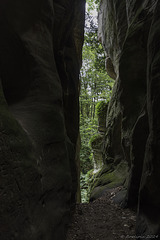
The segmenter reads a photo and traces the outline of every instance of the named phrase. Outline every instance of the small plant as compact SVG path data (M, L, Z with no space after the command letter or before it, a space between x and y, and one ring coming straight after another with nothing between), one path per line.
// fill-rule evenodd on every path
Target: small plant
M109 104L104 101L101 101L97 103L96 108L96 113L98 117L105 117L107 112L108 105Z

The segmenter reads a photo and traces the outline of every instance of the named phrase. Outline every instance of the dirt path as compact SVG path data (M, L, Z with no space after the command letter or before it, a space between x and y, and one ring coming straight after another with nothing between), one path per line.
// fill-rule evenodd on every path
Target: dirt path
M73 217L72 222L69 228L67 240L106 240L123 239L121 240L128 239L135 239L135 226L136 218L135 213L128 209L123 209L113 203L112 199L117 189L112 189L112 191L108 192L105 196L91 203L87 203L77 204L75 213Z

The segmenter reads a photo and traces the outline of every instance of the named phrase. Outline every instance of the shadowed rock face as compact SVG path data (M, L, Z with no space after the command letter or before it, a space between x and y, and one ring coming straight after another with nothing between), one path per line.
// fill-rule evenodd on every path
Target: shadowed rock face
M0 207L0 240L12 239L21 240L54 240L65 239L65 232L69 217L70 202L75 202L78 180L78 149L79 145L78 128L78 117L79 71L81 63L81 51L83 39L84 17L84 1L78 0L61 1L51 0L18 0L14 1L8 0L0 1L0 27L1 31L0 44L0 77L1 81L0 88Z
M159 108L160 96L159 82L160 80L160 52L159 48L160 30L160 2L155 0L149 1L145 0L141 1L136 0L132 1L103 0L101 3L99 18L99 30L100 38L105 48L106 54L112 61L115 73L117 77L115 84L111 101L108 109L107 120L107 129L105 145L105 162L108 163L109 159L113 159L114 167L117 163L116 160L127 162L129 171L127 178L127 194L125 200L125 204L130 207L135 207L138 203L137 228L137 234L147 235L160 233L160 196L159 192L160 182L160 164L159 160L160 156L159 126L160 122L160 112Z

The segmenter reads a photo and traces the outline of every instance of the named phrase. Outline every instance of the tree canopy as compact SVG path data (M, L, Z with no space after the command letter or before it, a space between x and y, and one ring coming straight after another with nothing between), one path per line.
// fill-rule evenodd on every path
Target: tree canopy
M80 77L81 81L80 107L82 117L83 116L86 116L92 118L96 117L95 116L95 106L98 101L102 100L106 100L108 101L110 99L111 91L113 85L113 81L107 74L105 68L105 54L102 46L98 39L97 35L98 27L92 15L91 17L90 12L86 13L86 21L87 23L85 29L85 39L83 49L83 64L81 69L81 73Z

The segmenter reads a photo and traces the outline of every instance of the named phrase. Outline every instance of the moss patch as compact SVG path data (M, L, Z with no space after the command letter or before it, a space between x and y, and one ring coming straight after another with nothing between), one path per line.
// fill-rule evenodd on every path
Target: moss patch
M102 143L103 139L103 136L99 134L96 134L92 136L89 142L90 146L93 148L101 148Z
M94 199L92 198L96 199L97 197L102 195L105 189L113 188L119 186L123 184L127 176L127 173L128 167L126 162L121 162L120 164L115 167L113 167L113 165L108 166L104 166L102 170L97 174L95 180L94 180L92 189L91 194L91 198Z
M105 191L107 187L105 186L99 186L95 188L94 189L91 194L90 197L89 201L91 201L89 202L93 201L98 198L102 196Z
M109 104L104 101L101 101L97 103L96 108L96 113L98 117L105 117L107 112L108 105Z

